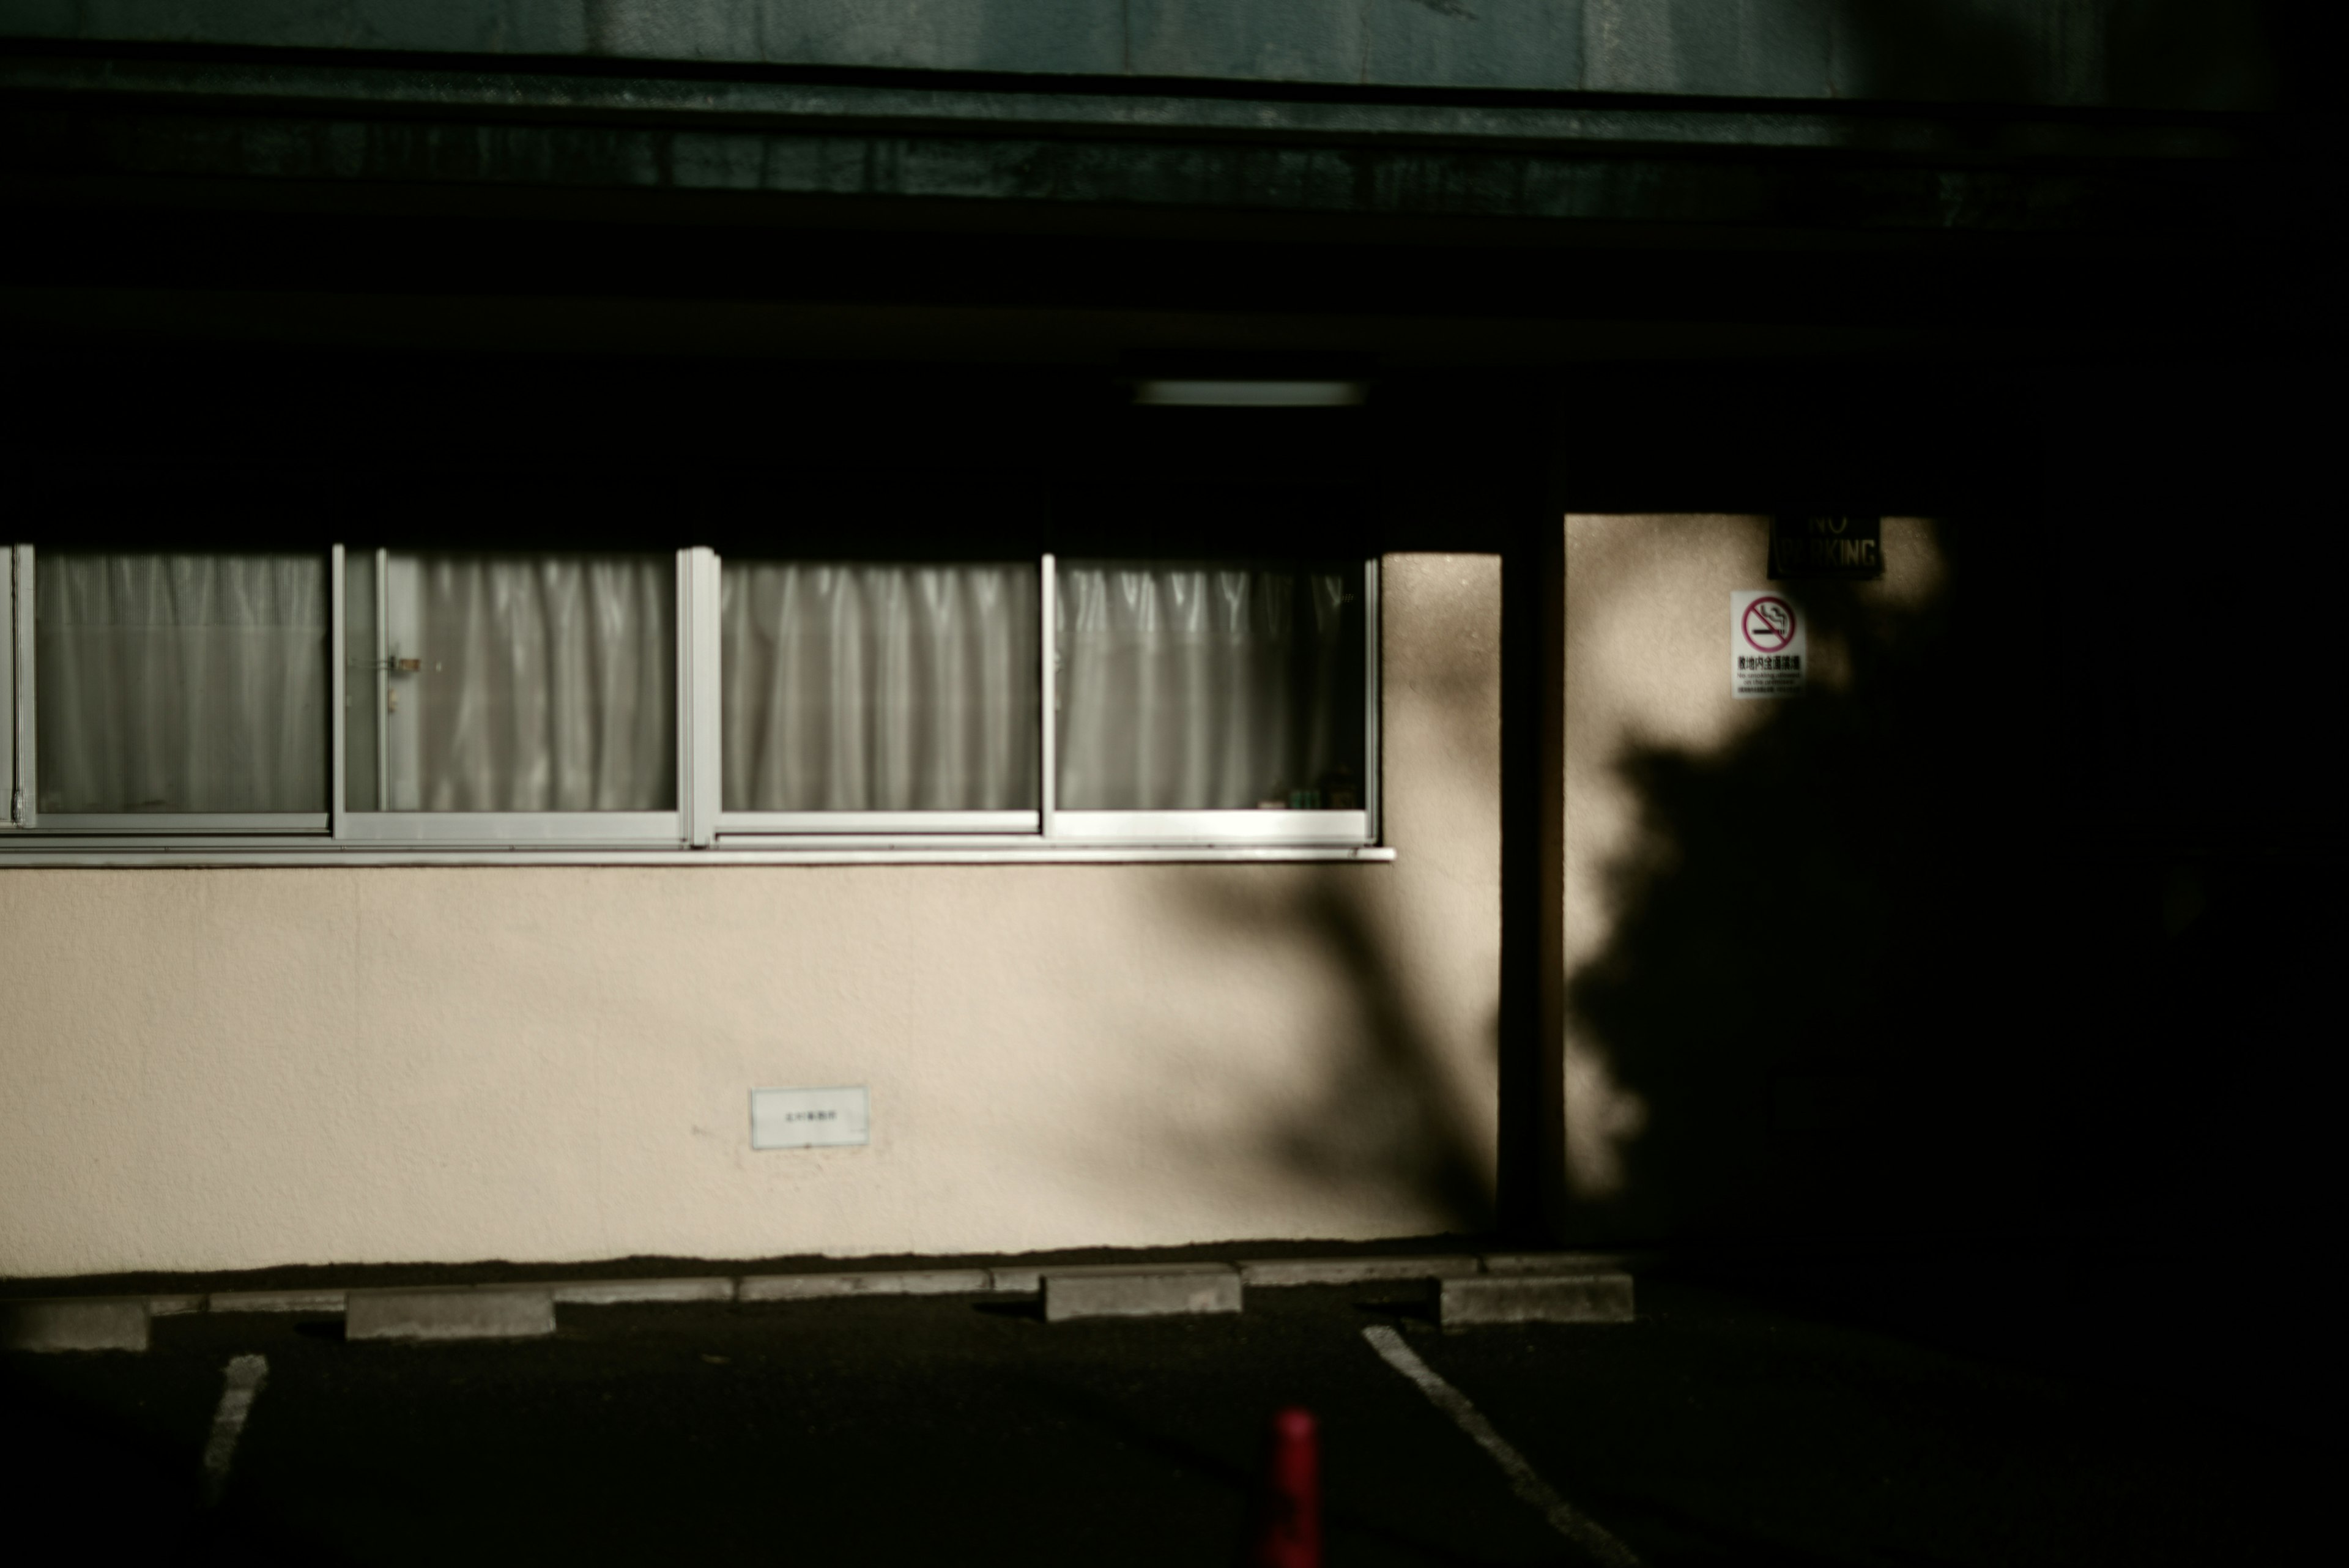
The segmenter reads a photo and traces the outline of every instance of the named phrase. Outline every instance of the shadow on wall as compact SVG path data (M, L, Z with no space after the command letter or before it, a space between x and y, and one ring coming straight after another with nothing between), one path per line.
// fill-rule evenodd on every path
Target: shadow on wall
M1494 1229L1497 1196L1492 1153L1443 1041L1410 991L1393 931L1363 891L1363 875L1390 876L1386 867L1350 867L1276 884L1265 879L1217 879L1200 883L1199 912L1215 929L1267 942L1300 945L1306 963L1324 967L1343 1006L1321 1026L1326 1039L1319 1080L1291 1111L1258 1127L1251 1154L1303 1191L1380 1201L1395 1212L1424 1215L1428 1233L1484 1234ZM1486 1039L1485 1053L1497 1051L1497 1039Z
M1615 764L1640 813L1628 849L1605 869L1605 901L1614 913L1608 944L1571 977L1567 996L1578 1051L1596 1051L1640 1116L1622 1127L1615 1230L1679 1236L1737 1231L1824 1210L1855 1220L1890 1193L1948 1169L1946 1146L1961 1124L1971 1131L1969 1190L2015 1176L2014 1133L1986 1128L1976 1098L2005 1121L2017 1106L1984 1081L1978 1028L1956 1016L1984 991L1982 969L1996 965L2022 991L2044 952L2035 942L1991 940L2006 928L1993 886L2022 891L2001 850L2013 772L1962 741L1977 663L1953 644L1950 595L1962 528L1940 527L1933 541L1946 561L1943 590L1909 606L1874 600L1854 585L1818 583L1790 587L1809 618L1814 666L1839 648L1851 673L1841 691L1816 680L1805 695L1738 715L1754 725L1717 752L1635 742Z
M1733 1241L1767 1236L2033 1231L2090 1216L2240 1225L2314 1189L2304 1116L2284 1103L2308 1021L2324 1015L2322 977L2349 930L2323 886L2339 861L2220 850L2171 822L2137 832L2119 813L2088 690L2064 641L2131 637L2136 607L2084 629L2079 573L2017 558L2013 524L1959 517L1931 526L1944 566L1937 591L1900 605L1846 584L1787 584L1810 616L1813 651L1840 649L1849 680L1768 704L1719 748L1634 742L1614 763L1639 815L1605 875L1606 940L1567 978L1570 1036L1640 1113L1620 1129L1611 1191L1570 1196L1564 1211L1573 1241ZM2214 720L2170 706L2158 722L2210 728Z
M1382 582L1389 618L1381 665L1383 826L1397 864L1190 868L1157 883L1226 976L1232 998L1257 997L1278 1013L1234 1020L1234 1028L1271 1033L1260 1060L1217 1056L1213 1084L1175 1067L1133 1124L1159 1156L1216 1173L1285 1234L1334 1236L1492 1235L1499 1210L1502 941L1502 566L1492 553L1471 552L1387 554Z

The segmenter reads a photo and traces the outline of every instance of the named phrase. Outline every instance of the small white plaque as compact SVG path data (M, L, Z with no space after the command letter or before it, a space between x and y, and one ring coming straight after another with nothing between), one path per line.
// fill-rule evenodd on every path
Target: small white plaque
M1805 689L1807 659L1807 618L1789 597L1775 591L1738 591L1732 594L1733 695L1739 700L1800 696Z
M869 1097L865 1086L807 1088L755 1088L750 1092L751 1147L760 1149L867 1145L869 1141Z

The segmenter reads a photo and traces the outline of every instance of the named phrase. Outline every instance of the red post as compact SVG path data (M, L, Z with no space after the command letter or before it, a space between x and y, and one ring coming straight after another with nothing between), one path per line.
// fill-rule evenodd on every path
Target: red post
M1276 1412L1270 1425L1266 1476L1257 1534L1250 1561L1251 1568L1320 1568L1321 1557L1317 1426L1311 1412L1293 1406Z

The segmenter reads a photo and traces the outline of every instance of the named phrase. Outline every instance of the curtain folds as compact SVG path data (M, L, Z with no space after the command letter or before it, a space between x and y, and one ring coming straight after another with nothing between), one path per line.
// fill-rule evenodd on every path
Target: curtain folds
M394 711L384 715L390 809L442 812L574 812L675 809L677 802L676 572L672 556L395 555L388 564Z
M349 797L362 810L525 813L674 810L678 804L677 578L672 556L368 554L351 571ZM944 566L729 562L720 574L722 806L731 812L1018 811L1039 805L1039 577L1032 563ZM41 552L36 556L39 810L50 814L325 812L328 794L329 565L323 555ZM1059 569L1057 799L1068 810L1206 810L1355 804L1363 757L1361 624L1356 570L1185 562L1071 562Z
M1058 805L1071 810L1238 809L1349 794L1360 766L1360 719L1345 712L1350 690L1360 701L1354 647L1347 636L1348 578L1340 574L1189 564L1080 562L1060 568L1058 608Z
M731 812L1032 810L1038 805L1038 589L1033 565L914 566L730 562L721 576L723 808Z
M327 810L329 568L326 555L76 553L40 551L35 558L38 810L47 813L315 813Z

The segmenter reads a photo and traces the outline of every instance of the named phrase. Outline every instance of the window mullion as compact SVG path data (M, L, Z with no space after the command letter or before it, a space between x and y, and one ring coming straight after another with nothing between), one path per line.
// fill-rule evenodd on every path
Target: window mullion
M330 747L328 818L330 836L338 840L347 836L348 823L346 791L347 684L345 649L346 628L345 546L337 543L330 547L328 625L329 694L328 743Z
M1040 587L1040 777L1039 784L1040 833L1048 839L1055 836L1057 750L1057 582L1055 556L1048 552L1041 556Z
M16 615L14 631L16 702L14 706L15 757L15 784L12 798L16 824L22 828L35 826L37 815L37 796L36 701L36 618L35 557L33 545L20 545L14 551Z
M679 656L678 718L679 798L685 841L691 848L707 848L712 845L721 807L720 602L720 560L712 549L698 546L678 552Z
M5 552L5 592L0 603L0 828L14 827L16 821L15 741L18 701L15 680L16 609L16 597L14 548Z
M388 811L391 805L389 761L392 740L388 724L391 674L389 634L389 550L386 546L376 549L372 581L375 597L373 649L374 693L368 722L374 732L373 757L377 778L373 798L377 811Z
M1367 840L1373 845L1383 842L1381 810L1382 769L1381 724L1382 680L1381 628L1381 556L1372 556L1364 564L1364 773L1361 802L1365 814Z

